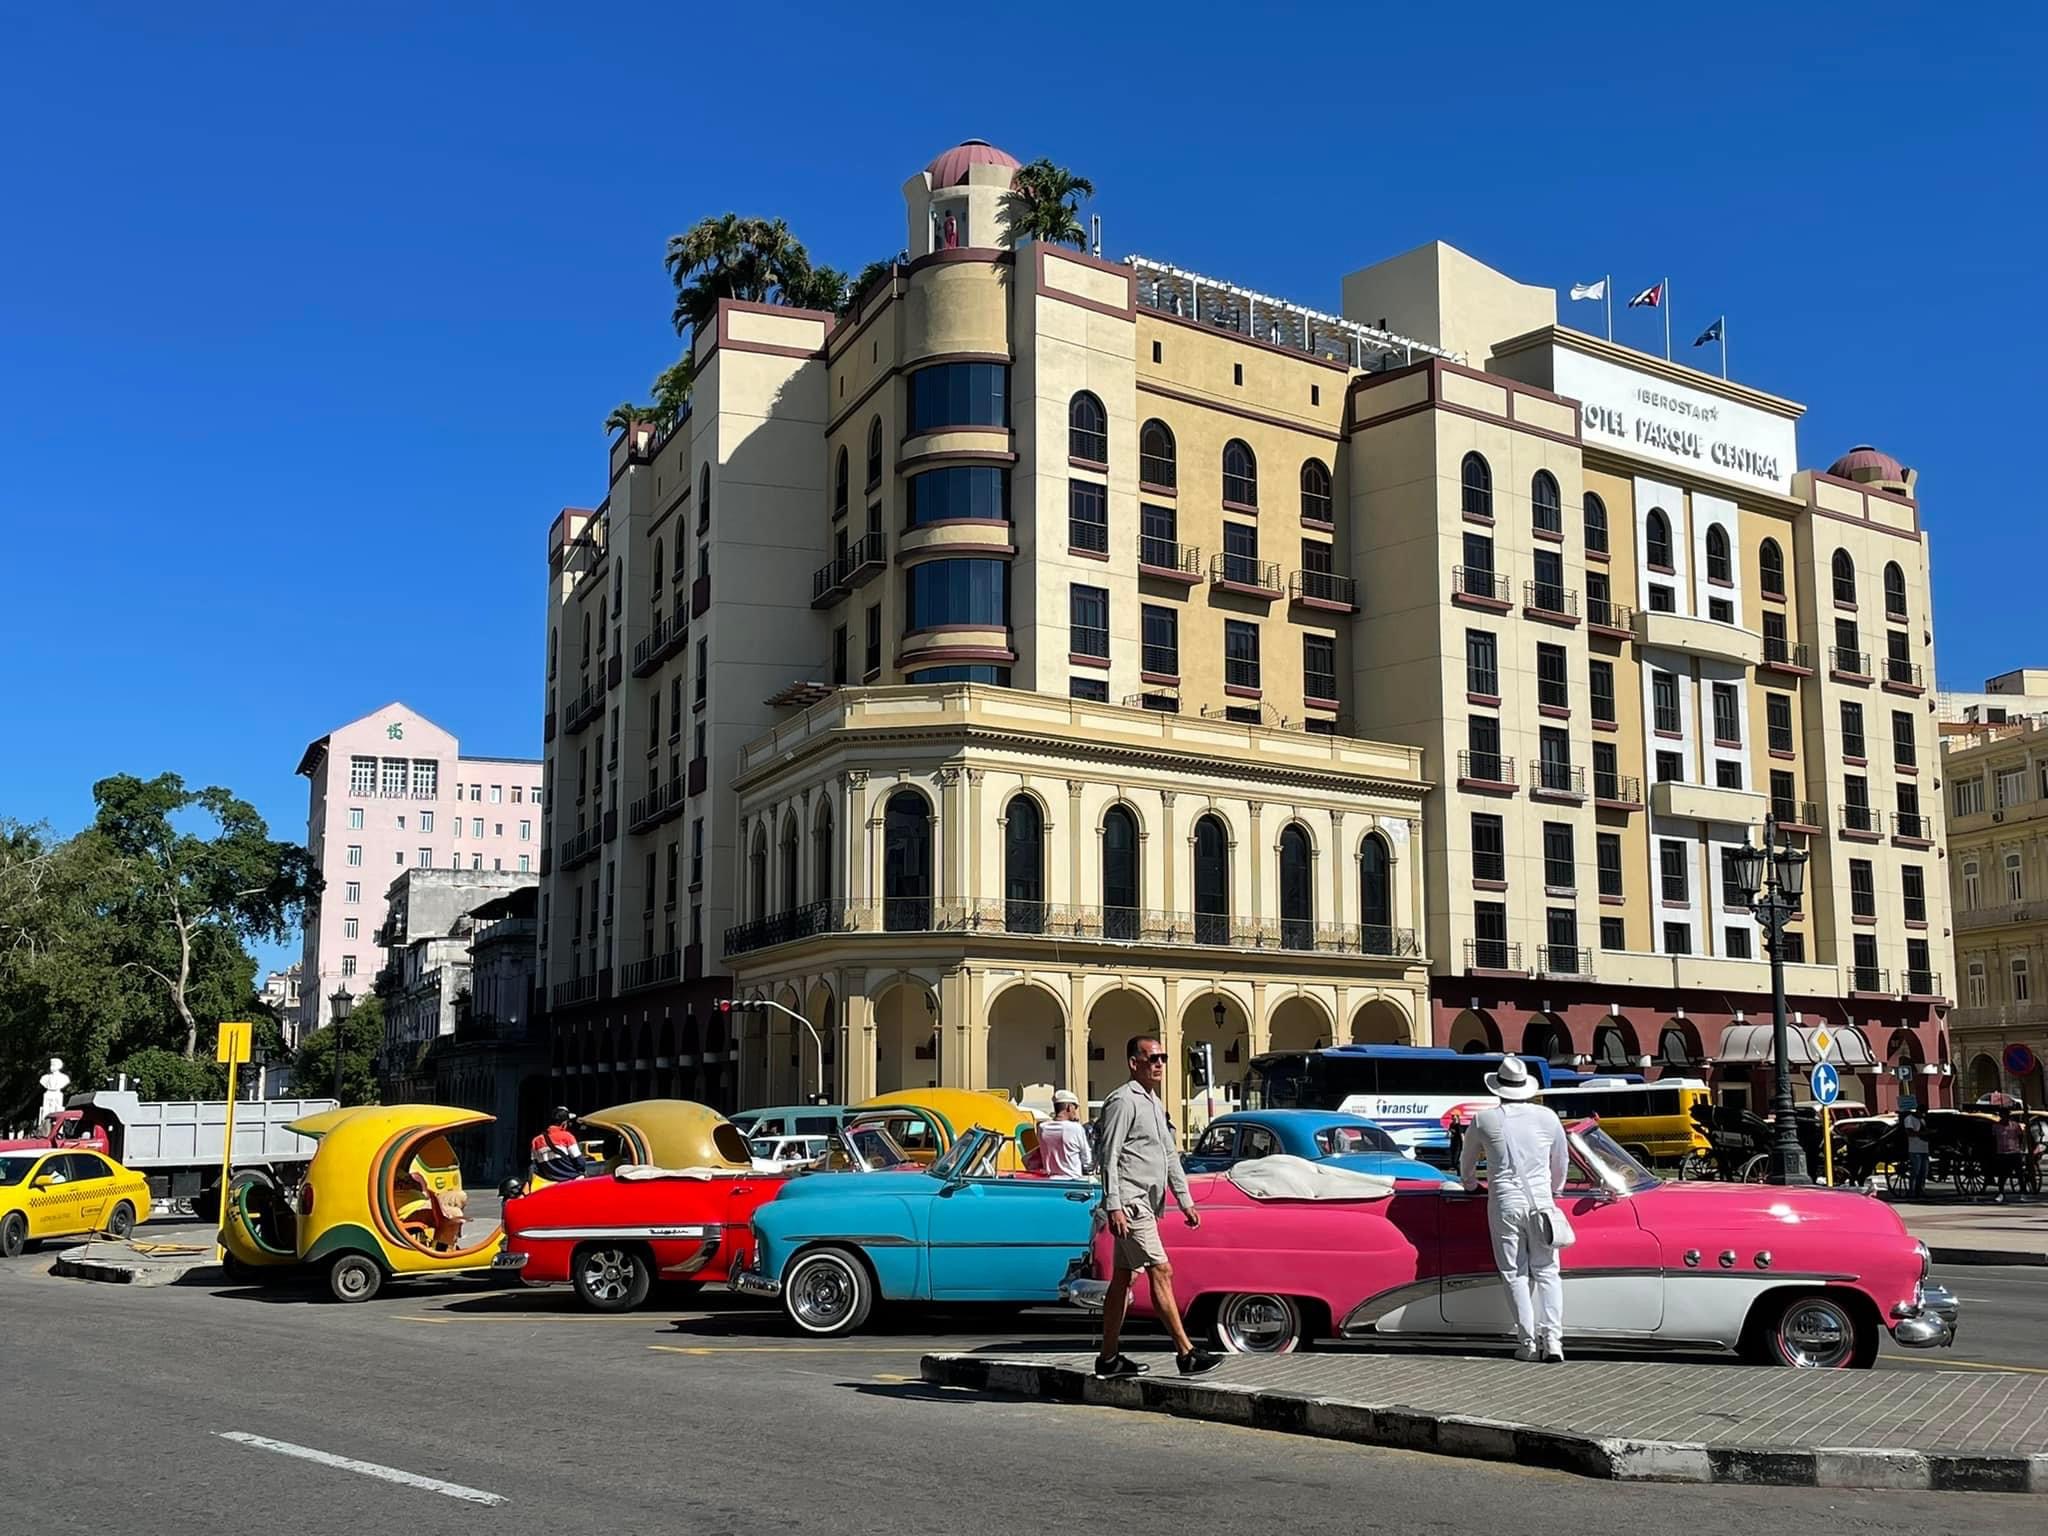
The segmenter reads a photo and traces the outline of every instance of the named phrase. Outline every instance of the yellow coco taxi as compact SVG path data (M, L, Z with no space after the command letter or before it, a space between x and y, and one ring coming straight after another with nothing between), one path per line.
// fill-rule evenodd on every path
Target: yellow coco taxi
M929 1164L945 1153L962 1134L973 1128L986 1128L1003 1137L996 1165L1000 1172L1019 1172L1037 1141L1035 1114L996 1093L950 1088L924 1088L889 1092L852 1107L846 1115L846 1129L876 1124L885 1129L914 1162Z
M339 1113L319 1136L319 1145L299 1190L294 1237L298 1264L324 1272L331 1295L342 1301L362 1301L374 1296L389 1277L489 1272L499 1246L500 1230L496 1225L474 1240L464 1240L462 1174L448 1133L492 1122L488 1114L439 1105L416 1104L365 1108Z
M220 1234L223 1251L223 1267L230 1281L264 1283L295 1275L299 1265L295 1190L280 1184L268 1171L248 1168L233 1173L222 1208ZM289 1130L316 1143L335 1127L357 1116L376 1112L377 1106L326 1109L290 1123Z
M0 1153L0 1256L17 1257L27 1244L43 1239L103 1232L122 1238L151 1210L147 1178L96 1152L25 1150Z

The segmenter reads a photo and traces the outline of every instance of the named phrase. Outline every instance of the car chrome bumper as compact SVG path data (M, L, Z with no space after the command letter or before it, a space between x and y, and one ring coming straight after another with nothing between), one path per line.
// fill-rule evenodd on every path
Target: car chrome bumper
M1923 1285L1917 1291L1915 1300L1894 1308L1892 1333L1896 1342L1903 1347L1914 1348L1946 1347L1953 1344L1958 1325L1960 1302L1953 1292L1939 1285Z
M728 1283L731 1290L744 1295L773 1299L780 1297L782 1290L781 1282L758 1269L735 1269L729 1276Z
M1100 1312L1103 1308L1108 1286L1108 1282L1087 1278L1073 1278L1062 1283L1059 1294L1062 1301L1088 1311Z
M500 1251L493 1259L490 1267L494 1271L516 1272L522 1270L528 1262L530 1255L523 1252Z

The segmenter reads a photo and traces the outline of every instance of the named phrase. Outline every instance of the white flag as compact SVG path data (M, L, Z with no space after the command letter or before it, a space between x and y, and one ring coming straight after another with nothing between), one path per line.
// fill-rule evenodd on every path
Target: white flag
M1574 285L1570 292L1570 300L1604 300L1607 295L1607 278L1592 283Z

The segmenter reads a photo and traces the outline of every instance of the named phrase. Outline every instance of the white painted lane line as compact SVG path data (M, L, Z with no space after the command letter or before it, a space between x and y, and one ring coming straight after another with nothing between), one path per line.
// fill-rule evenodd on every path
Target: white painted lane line
M367 1462L240 1431L215 1432L218 1438L272 1452L481 1505L496 1506L508 1502L504 1496L374 1463Z

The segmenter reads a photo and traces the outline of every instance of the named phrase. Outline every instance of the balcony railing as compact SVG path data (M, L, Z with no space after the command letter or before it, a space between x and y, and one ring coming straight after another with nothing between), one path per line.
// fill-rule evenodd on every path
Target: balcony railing
M1920 665L1904 659L1887 657L1885 680L1891 684L1916 689L1924 688L1924 671Z
M813 608L828 606L848 591L846 583L847 565L845 556L836 556L827 561L814 572L811 604Z
M1108 528L1106 522L1084 517L1069 515L1069 545L1072 549L1103 554L1107 553L1109 546Z
M1909 968L1903 972L1904 988L1908 995L1926 997L1944 997L1942 973L1926 969Z
M666 953L651 956L627 965L621 971L620 991L626 992L674 981L680 976L681 950L672 950Z
M1260 686L1260 668L1257 660L1238 657L1226 657L1226 686L1257 690Z
M670 779L667 783L656 786L629 807L627 822L629 832L637 832L658 824L680 809L685 797L683 783L678 779Z
M1332 572L1302 569L1294 573L1289 587L1293 601L1352 610L1357 608L1355 579Z
M1278 563L1244 555L1224 553L1214 557L1211 567L1211 583L1233 590L1259 596L1277 597L1281 590Z
M852 542L844 553L837 555L814 572L812 603L813 608L828 606L850 591L864 584L886 564L886 535L875 529Z
M1571 764L1539 759L1535 764L1537 775L1535 788L1548 793L1584 798L1586 791L1586 769Z
M577 733L601 717L604 707L604 689L596 684L585 685L581 693L564 708L562 715L562 729L569 734Z
M1596 770L1593 779L1595 800L1616 804L1638 805L1642 804L1642 780L1636 776Z
M1537 946L1537 968L1542 974L1553 977L1567 977L1585 974L1592 951L1586 946L1575 944L1545 944Z
M1588 624L1593 628L1628 633L1633 632L1634 609L1618 604L1607 598L1588 598L1586 612Z
M584 976L557 983L552 987L551 1000L553 1008L561 1008L594 1000L599 996L600 974L594 972Z
M1156 536L1144 535L1138 540L1138 562L1140 574L1194 584L1202 579L1203 564L1199 548Z
M1467 938L1464 945L1466 971L1518 971L1522 969L1520 944L1497 939Z
M1830 667L1831 671L1858 678L1870 677L1870 658L1868 653L1837 646L1829 648Z
M1579 612L1578 592L1555 582L1533 580L1524 583L1524 605L1530 612L1563 617L1577 617Z
M1780 827L1798 830L1818 831L1820 827L1819 808L1818 803L1808 800L1774 799L1771 803L1771 814Z
M1763 640L1763 665L1770 667L1790 668L1805 671L1811 671L1811 659L1810 648L1803 643L1795 643L1779 637L1765 636Z
M1851 965L1850 987L1855 992L1884 994L1891 991L1889 970L1882 968Z
M1109 631L1106 627L1083 625L1070 625L1070 651L1077 655L1106 660L1110 654Z
M1516 782L1514 759L1495 752L1480 752L1461 750L1458 754L1458 775L1460 779L1490 784L1512 785Z
M1922 813L1894 812L1892 819L1894 836L1911 840L1930 840L1932 835L1931 819Z
M580 831L562 844L559 851L558 869L565 870L575 867L595 856L601 846L601 826L593 825Z
M648 675L672 654L681 649L687 638L687 624L677 615L672 615L656 622L649 634L636 643L633 656L632 673L637 677Z
M1145 644L1141 652L1141 665L1144 672L1158 676L1179 676L1179 656L1177 646Z
M1454 593L1483 601L1509 605L1512 601L1512 587L1508 578L1496 574L1492 569L1459 565L1452 568Z
M1861 833L1877 836L1881 830L1878 813L1870 806L1847 803L1840 806L1841 826L1845 832Z
M2002 926L2022 924L2036 920L2040 915L2048 915L2048 908L2038 901L2020 900L1954 911L1952 920L1954 928L1959 932Z

